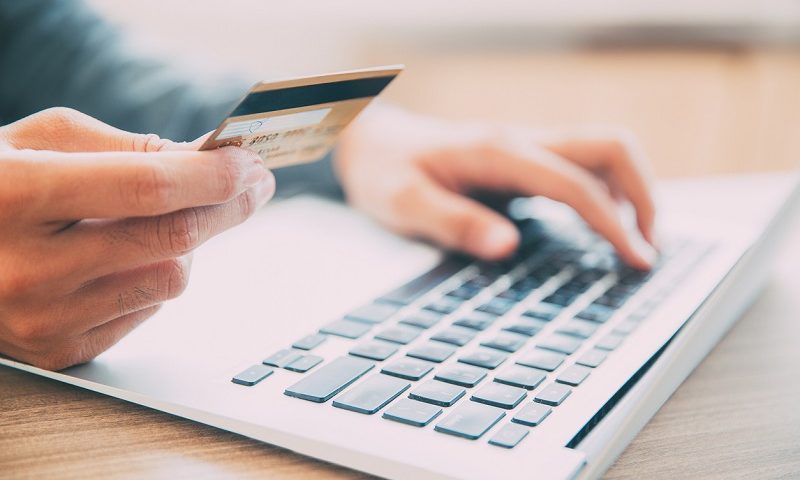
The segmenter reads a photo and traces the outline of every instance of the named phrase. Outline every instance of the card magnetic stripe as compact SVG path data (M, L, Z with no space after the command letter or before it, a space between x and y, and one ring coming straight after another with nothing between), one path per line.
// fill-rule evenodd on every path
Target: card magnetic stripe
M377 95L394 79L395 75L367 78L286 88L253 93L247 96L236 108L230 116L238 116L275 111L355 99L373 97Z

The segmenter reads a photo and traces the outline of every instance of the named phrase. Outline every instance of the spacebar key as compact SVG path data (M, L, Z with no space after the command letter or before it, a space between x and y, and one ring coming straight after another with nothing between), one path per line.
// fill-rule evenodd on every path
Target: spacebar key
M327 401L374 367L374 362L368 360L349 356L336 359L287 388L284 393L289 396L320 403Z

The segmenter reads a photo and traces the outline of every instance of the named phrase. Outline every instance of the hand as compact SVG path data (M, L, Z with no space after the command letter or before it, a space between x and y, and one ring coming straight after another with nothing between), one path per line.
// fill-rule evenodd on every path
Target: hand
M48 369L58 369L86 361L104 351L156 311L163 302L180 294L187 285L190 263L189 253L205 240L245 220L274 194L274 179L258 156L237 147L197 153L197 145L172 143L156 136L127 133L69 109L50 109L0 128L0 353Z
M622 259L634 267L645 269L651 267L657 254L653 246L654 204L642 155L629 135L546 137L540 133L518 127L448 122L381 106L367 111L345 132L337 150L336 167L349 200L397 232L434 241L447 248L460 250L484 259L498 259L510 255L518 246L519 234L510 221L464 195L474 191L490 191L510 195L542 195L567 204L574 208L592 228L613 244ZM636 211L639 235L627 233L618 215L616 202L624 199L631 202Z

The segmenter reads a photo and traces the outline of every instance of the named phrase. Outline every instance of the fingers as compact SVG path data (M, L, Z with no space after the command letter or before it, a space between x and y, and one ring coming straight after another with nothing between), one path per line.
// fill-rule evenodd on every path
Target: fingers
M107 322L77 336L68 336L64 335L53 338L41 338L33 336L22 336L18 338L13 336L0 337L0 347L4 353L9 355L16 359L47 370L60 370L78 364L87 362L115 344L124 336L145 320L153 315L160 309L162 305L154 305Z
M63 307L64 311L70 312L70 316L61 321L58 330L67 335L75 335L86 332L107 322L111 319L121 317L163 303L180 295L187 288L191 264L191 254L179 258L163 261L140 268L103 277L84 286L68 296Z
M197 152L168 151L153 153L108 152L104 153L69 154L54 152L15 152L13 159L4 163L4 174L0 180L3 195L13 196L13 192L22 189L25 201L19 201L19 214L27 214L47 222L53 222L87 218L120 218L158 215L191 207L223 203L230 200L271 175L263 166L263 162L258 155L240 148L230 147L211 151Z
M99 326L87 332L82 339L82 347L79 355L71 358L67 356L66 366L87 362L114 345L125 336L159 311L162 305L156 305L126 315Z
M85 353L85 339L88 333L109 322L159 305L181 294L188 283L191 255L161 262L141 268L104 277L90 283L55 302L35 301L23 309L26 315L19 315L15 327L0 337L13 342L17 350L16 355L29 361L33 360L72 364L77 362L74 357Z
M513 253L519 242L519 233L510 221L486 207L466 197L449 191L430 181L421 179L406 190L396 195L395 206L399 217L407 220L401 228L410 234L431 240L447 248L459 250L487 260L500 259Z
M651 193L651 176L641 148L631 135L620 133L601 137L572 138L549 143L546 147L552 151L608 178L612 188L618 188L626 199L630 201L636 212L638 229L649 243L654 244L655 203Z
M118 129L94 118L72 109L61 107L55 107L38 112L5 127L6 131L4 135L16 149L48 150L66 152L97 152L110 151L155 152L174 144L168 140L160 139L156 134L139 134Z
M583 169L548 150L541 148L517 135L500 141L494 140L479 150L479 155L465 155L459 168L449 168L460 176L459 183L473 187L483 187L501 191L508 191L530 196L542 195L569 205L596 231L610 242L617 250L624 261L637 268L649 268L655 260L655 251L644 242L628 235L619 217L616 207L608 191L599 180Z
M508 171L512 176L510 181L515 184L515 190L530 194L540 194L569 205L599 234L605 238L615 247L623 261L635 267L649 269L657 259L654 249L636 237L629 235L621 221L616 206L607 189L595 178L587 172L543 149L528 149L527 153L516 151L508 160L511 166Z
M274 181L269 177L256 186L244 192L228 202L222 204L186 209L156 217L147 217L108 221L81 222L74 227L60 234L63 248L88 251L91 255L72 259L62 269L74 280L99 277L186 255L208 239L244 221L269 200L274 192Z

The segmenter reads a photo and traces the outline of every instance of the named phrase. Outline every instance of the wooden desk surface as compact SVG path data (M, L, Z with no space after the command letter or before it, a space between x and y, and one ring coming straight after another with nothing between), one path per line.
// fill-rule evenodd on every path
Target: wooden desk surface
M463 55L418 54L409 65L414 67L389 94L412 108L457 117L478 115L539 125L568 124L575 122L611 122L629 125L641 135L661 177L775 169L798 165L800 136L800 57L796 53L740 50L672 51L633 50L554 54L538 53L491 55L476 60ZM789 247L764 294L643 430L607 474L607 478L664 478L678 476L693 478L784 478L800 476L800 307L800 250ZM216 478L220 477L317 478L367 478L362 474L314 460L223 431L0 366L0 478ZM800 240L800 228L791 236L796 246ZM459 88L443 88L455 79ZM484 74L476 75L476 64Z

